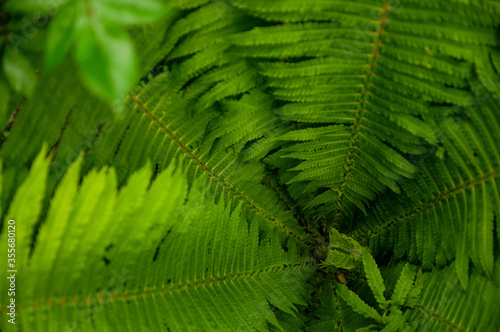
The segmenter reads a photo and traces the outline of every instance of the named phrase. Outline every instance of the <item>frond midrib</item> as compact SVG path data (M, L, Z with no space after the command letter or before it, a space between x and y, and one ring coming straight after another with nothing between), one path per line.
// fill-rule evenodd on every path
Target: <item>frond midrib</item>
M425 212L434 206L447 200L449 196L455 196L461 192L465 192L467 188L473 187L480 183L484 185L487 178L491 178L493 181L496 176L500 175L500 169L498 170L493 170L488 174L484 174L480 177L473 178L468 182L461 183L462 185L451 188L445 188L442 192L438 193L432 198L420 203L420 205L414 205L410 208L400 213L398 216L391 219L382 225L365 234L360 234L356 231L351 232L348 234L361 242L365 242L377 235L381 233L389 230L396 225L398 221L410 219Z
M147 105L139 103L138 96L129 95L133 102L135 107L137 107L142 111L144 115L150 117L151 121L157 124L159 128L165 131L168 136L172 137L172 141L175 141L178 145L180 149L184 150L183 158L190 158L189 166L202 167L205 175L209 176L211 180L215 178L218 184L222 183L223 184L222 188L239 199L240 201L244 200L247 206L258 213L284 233L302 241L306 240L306 236L299 234L285 226L279 219L271 215L256 203L252 200L249 200L247 195L245 195L244 191L234 186L234 184L226 184L227 179L221 176L221 173L215 173L213 169L208 166L208 163L202 163L201 158L196 156L197 151L196 149L192 150L186 145L181 142L182 138L177 138L174 131L170 130L168 124L164 125L160 119L155 118L153 112L147 110Z
M154 286L148 289L147 287L133 291L126 289L120 292L113 292L110 296L101 291L96 292L96 294L89 294L85 296L75 296L70 299L65 298L53 299L48 299L45 303L31 302L18 304L17 312L30 311L35 311L44 309L48 310L54 306L64 307L67 306L77 306L82 304L89 305L93 302L101 304L107 301L113 302L118 299L123 301L134 300L140 296L144 297L149 296L153 297L157 294L161 296L175 292L179 293L182 291L196 290L198 286L205 288L214 286L223 287L229 282L236 282L249 278L253 279L260 278L260 274L263 273L288 269L299 269L314 268L317 264L316 260L311 259L298 263L294 263L284 262L278 265L272 266L265 269L247 271L232 273L229 275L217 276L217 278L210 277L206 279L204 277L201 281L195 280L189 283L189 280L184 283L181 281L170 283L170 287L166 286L163 282L161 286ZM7 307L3 305L0 311L3 313L7 313Z
M365 111L364 105L367 101L367 95L369 94L368 85L370 85L370 77L375 75L373 69L376 65L376 59L379 55L379 51L382 44L381 37L384 32L384 25L387 19L387 12L390 7L390 1L386 1L383 7L381 15L378 23L380 28L377 34L377 40L374 45L375 49L371 55L372 60L369 66L371 71L366 75L365 86L365 90L361 96L361 110L357 112L357 115L354 119L355 123L352 127L352 131L350 139L352 146L348 145L347 148L348 149L347 154L351 163L347 164L347 159L343 160L349 169L344 171L341 177L342 181L339 187L339 200L337 203L337 209L335 215L335 220L338 224L342 211L342 206L344 197L343 193L343 189L350 173L350 171L356 161L354 157L352 159L348 156L354 155L353 147L356 147L354 137L359 131L358 130L363 111Z

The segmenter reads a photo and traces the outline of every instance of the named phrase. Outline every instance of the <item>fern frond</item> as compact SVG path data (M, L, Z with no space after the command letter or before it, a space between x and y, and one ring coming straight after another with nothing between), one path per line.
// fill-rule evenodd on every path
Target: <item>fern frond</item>
M497 285L476 270L472 271L470 278L470 286L466 291L462 288L455 271L456 267L451 266L430 273L414 310L409 311L408 321L413 328L421 328L427 331L441 331L445 329L465 330L476 329L486 331L495 330L499 323L499 317L495 314L498 310L493 303L499 295L499 289Z
M417 111L414 115L429 113L425 105L419 105L419 99L435 102L451 102L461 105L468 105L468 94L448 86L466 87L468 83L463 79L469 76L468 67L453 60L454 52L449 53L447 58L434 56L417 45L406 47L391 39L403 34L407 34L412 26L412 36L406 36L411 40L439 35L453 43L496 44L491 28L468 29L469 36L457 34L454 28L429 24L428 19L419 14L426 6L411 5L416 15L397 16L397 9L381 2L379 8L375 5L357 2L350 4L311 2L306 5L293 2L278 2L269 7L258 1L237 5L243 10L268 18L279 13L286 24L258 28L232 36L229 40L236 46L235 51L239 54L273 59L310 56L311 60L298 60L291 63L267 62L260 63L261 73L266 78L275 98L289 102L283 109L290 120L330 124L350 124L352 129L346 128L349 143L344 145L349 157L337 164L337 159L322 159L315 170L308 170L308 156L297 154L296 158L305 162L302 170L304 174L296 177L296 181L319 181L314 187L329 187L340 193L339 197L328 200L321 200L321 204L337 204L337 221L343 213L345 218L353 217L347 212L353 209L345 206L351 204L363 210L367 201L375 199L369 189L360 190L354 183L358 177L350 172L355 169L373 178L390 178L367 187L383 185L398 190L392 181L401 177L411 177L416 170L395 151L387 147L386 142L407 153L419 153L416 141L403 143L388 136L387 131L393 131L395 137L404 137L408 132L435 143L436 139L430 127L411 115L396 115L387 113L385 100L400 100L401 106L395 112L405 112L411 104ZM379 21L370 17L365 23L372 22L374 27L366 32L365 40L353 42L347 37L357 33L355 29L356 20L363 20L364 10L378 13ZM321 11L325 16L330 12L337 12L339 17L346 18L343 22L319 23L308 22L306 6L313 11ZM313 127L288 133L281 138L313 140L322 133L322 127ZM327 171L327 164L332 166L329 175L339 178L334 166L340 166L341 182L333 182L324 177ZM329 44L333 54L322 54L318 46L320 42ZM441 70L438 72L429 70L431 65L420 62L425 58ZM369 151L383 156L383 164L377 163ZM322 106L322 114L312 112ZM377 169L377 173L370 172L367 167ZM372 120L377 115L383 122ZM379 123L392 123L381 128ZM400 126L394 133L394 123ZM386 46L392 54L385 53ZM454 70L462 66L465 70ZM309 131L311 135L300 135ZM384 193L377 188L376 193Z
M376 299L381 306L381 307L385 307L386 302L387 302L384 296L385 288L384 282L381 275L379 270L375 261L369 252L365 251L363 254L363 263L368 283Z
M468 119L459 124L453 121L446 121L442 128L446 134L443 142L450 159L445 161L437 160L422 166L416 179L403 184L408 195L414 203L394 204L393 196L380 201L355 233L360 234L365 238L371 238L370 243L383 242L382 247L396 248L399 257L407 253L410 260L414 262L420 259L427 270L436 263L443 265L448 261L456 257L457 261L456 267L463 286L468 286L468 274L469 258L489 276L493 271L493 236L494 219L498 214L498 207L500 203L497 180L499 175L500 163L498 148L494 143L498 138L499 123L496 104L489 102L482 102L481 107L470 113ZM373 246L377 253L379 246Z
M188 186L180 170L172 175L173 166L161 173L149 187L151 172L148 165L132 175L126 185L117 191L117 178L114 169L91 171L78 186L81 158L67 173L57 188L46 218L42 219L37 235L35 224L41 209L31 209L29 214L17 212L20 207L34 201L41 202L49 161L43 151L37 158L26 181L15 196L8 213L15 218L17 229L17 265L24 273L19 275L17 282L18 290L19 322L22 329L34 331L65 327L69 321L82 328L136 330L138 326L146 326L153 330L168 328L172 330L203 329L207 327L225 330L236 327L243 329L265 329L268 321L280 327L268 303L291 315L296 311L294 304L304 304L308 293L306 281L315 269L314 262L297 250L297 243L290 238L285 252L276 231L260 237L262 219L257 216L248 220L240 203L232 212L222 204L215 205L205 199L198 182L193 186L186 205L183 204ZM4 235L1 240L2 247L6 247L8 238ZM37 275L36 281L27 275ZM33 244L30 240L34 235L36 239ZM2 282L2 290L8 285Z
M90 94L78 79L77 67L66 58L57 70L39 77L33 96L9 95L8 60L0 67L0 161L0 228L0 248L8 251L7 222L16 219L16 261L19 272L16 277L17 325L21 331L73 330L176 331L408 331L421 330L492 331L500 324L494 300L499 297L500 183L500 57L499 46L500 6L498 0L425 0L400 2L391 0L244 0L170 0L168 10L161 22L127 28L134 46L142 79L124 98L110 105ZM25 31L16 6L34 8L35 0L20 2L9 0L0 18L3 34L1 53L12 48L10 31ZM20 47L40 73L43 59L31 45L42 44L44 32ZM9 283L1 271L0 294L3 315L7 309ZM3 320L0 325L2 331L11 326Z
M391 298L391 303L394 303L400 306L404 304L407 297L413 285L414 280L417 272L417 269L411 264L407 263L404 267L398 280L393 294Z
M367 318L371 318L377 320L381 320L382 318L378 312L367 304L355 293L351 291L343 284L337 283L336 290L340 297L356 312L366 317Z
M340 233L334 228L330 228L329 236L330 242L328 247L329 251L326 260L322 263L326 266L330 265L336 268L350 270L355 268L362 262L362 258L365 250L361 245L351 238L345 235Z

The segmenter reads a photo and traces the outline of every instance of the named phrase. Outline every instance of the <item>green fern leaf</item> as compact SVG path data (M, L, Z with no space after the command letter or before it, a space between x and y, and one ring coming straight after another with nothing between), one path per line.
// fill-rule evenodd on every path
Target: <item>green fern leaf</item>
M400 306L404 304L407 297L413 285L414 279L416 275L417 271L415 267L411 264L407 263L403 269L400 277L397 283L393 294L391 298L391 303L394 303Z
M351 291L345 286L339 283L338 283L336 288L339 295L354 311L368 318L371 318L377 320L381 320L382 318L378 312L367 304L353 292Z
M22 329L49 328L64 328L69 321L85 329L93 326L100 330L119 326L124 330L135 330L137 326L148 326L152 329L162 329L166 326L176 330L195 327L199 328L226 329L233 327L244 329L266 329L267 320L279 328L280 324L269 307L268 303L294 316L296 309L294 304L306 305L307 280L314 269L313 261L292 250L296 243L288 242L289 252L285 252L276 232L259 239L259 217L248 220L240 205L232 212L222 204L215 205L203 198L204 194L196 184L190 192L187 205L182 205L187 191L184 174L170 168L160 174L149 188L151 173L148 165L131 176L128 182L120 191L116 191L116 173L112 170L92 171L85 176L81 185L77 183L81 161L72 166L56 190L53 203L41 224L32 253L28 252L40 209L32 209L29 215L16 213L20 206L26 206L27 202L41 202L44 192L48 162L44 151L37 157L30 174L19 190L9 210L16 219L18 247L17 266L28 274L19 275L17 282L18 289L19 323ZM131 315L139 304L146 315L157 313L150 317ZM24 277L29 274L37 274L37 281ZM6 248L7 240L4 236L1 241L2 247ZM170 257L184 257L188 259L178 260ZM6 283L2 281L2 289L6 290ZM81 315L82 309L90 315ZM32 320L42 314L44 318Z
M365 251L363 254L363 263L368 283L377 301L383 309L387 302L384 296L385 288L384 282L381 275L379 270L375 261L369 252Z

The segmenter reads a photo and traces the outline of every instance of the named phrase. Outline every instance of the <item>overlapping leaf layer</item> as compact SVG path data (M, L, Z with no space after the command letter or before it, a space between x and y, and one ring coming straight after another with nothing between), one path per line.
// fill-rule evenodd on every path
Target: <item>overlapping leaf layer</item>
M18 326L22 331L158 331L244 331L248 330L325 331L493 331L500 323L495 300L500 294L500 57L499 44L500 2L493 0L447 1L227 0L169 1L169 16L157 23L130 29L143 79L126 97L124 109L117 116L108 103L92 95L78 80L76 67L69 58L51 73L38 79L32 97L12 96L7 105L10 114L0 116L2 173L0 203L3 221L0 245L7 252L7 220L16 219L18 282ZM8 283L1 281L2 315L6 310ZM351 246L330 243L329 233ZM2 331L13 327L2 320Z

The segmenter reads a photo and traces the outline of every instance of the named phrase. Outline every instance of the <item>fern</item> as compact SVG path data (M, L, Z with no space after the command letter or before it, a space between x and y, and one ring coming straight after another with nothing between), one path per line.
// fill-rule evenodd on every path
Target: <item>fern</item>
M336 0L235 0L59 1L43 4L30 0L8 1L0 7L0 125L3 133L0 142L0 246L4 255L13 253L14 268L0 272L1 331L497 331L500 320L495 300L500 296L500 149L500 54L499 47L500 3L495 0L452 1ZM15 295L10 294L11 275L15 273ZM12 238L11 220L15 220L15 253ZM36 27L36 34L25 37L30 26Z
M410 326L406 320L407 314L401 310L406 310L403 306L405 303L405 299L413 285L415 274L415 267L408 264L406 264L396 285L390 303L384 298L385 286L379 270L372 256L367 251L363 255L364 270L366 274L368 284L380 307L384 311L382 315L374 308L365 303L357 294L341 284L337 284L337 293L354 311L374 321L373 324L356 330L371 330L378 327L383 331L394 331L409 330Z
M494 235L493 230L494 216L498 215L499 195L496 182L498 177L498 158L497 148L493 143L498 135L499 122L494 115L499 110L495 104L489 101L485 103L483 101L470 115L469 121L459 124L453 120L446 121L441 127L447 138L443 143L448 157L445 161L435 158L426 165L422 165L419 175L413 180L403 184L410 199L398 204L394 204L395 200L387 197L390 207L383 201L367 216L365 225L373 225L372 230L367 232L365 228L363 237L373 239L382 245L387 241L388 247L394 248L396 255L400 257L406 252L412 262L421 261L424 267L428 269L436 263L441 265L453 258L457 259L456 268L463 286L468 287L468 271L470 259L487 274L492 275L494 267ZM439 226L440 221L446 223L444 228ZM378 251L378 245L370 246ZM414 223L406 222L415 219Z
M305 305L308 288L304 281L314 271L315 263L299 252L296 243L290 239L284 251L275 232L259 237L259 217L247 221L240 204L232 213L221 204L214 205L196 185L191 189L187 202L183 204L187 187L183 175L167 169L149 186L150 167L146 166L131 176L127 184L116 191L116 172L112 168L89 172L78 186L81 157L70 169L56 189L47 217L42 220L35 243L30 240L35 228L34 224L18 223L17 267L25 273L16 281L19 289L17 299L24 304L19 310L23 318L20 323L23 329L66 329L68 324L84 329L112 330L121 326L126 329L142 326L152 330L168 328L179 329L230 329L265 328L266 321L281 327L268 304L294 315L294 303ZM41 208L31 210L28 216L22 215L22 207L32 202L41 203L49 164L42 151L9 207L8 214L19 220L37 220ZM138 307L153 308L161 303L162 310L134 317ZM6 251L7 243L5 238L1 245ZM4 299L8 292L3 288ZM36 280L28 276L37 275Z
M343 234L340 234L335 228L331 228L329 236L330 241L328 254L326 260L322 263L326 266L332 266L338 269L352 270L359 267L363 261L364 253L366 249L362 247L359 243Z

